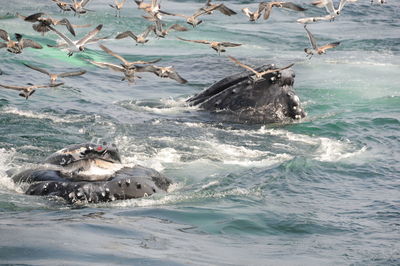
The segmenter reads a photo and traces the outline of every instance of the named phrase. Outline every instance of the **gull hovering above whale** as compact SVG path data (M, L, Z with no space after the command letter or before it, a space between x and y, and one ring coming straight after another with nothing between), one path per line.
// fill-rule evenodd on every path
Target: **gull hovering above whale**
M27 99L37 90L35 89L42 88L55 87L65 84L63 83L56 83L58 84L39 85L20 86L6 85L0 84L0 87L7 88L5 89L10 89L20 91L19 96L23 97L26 99Z
M215 5L207 7L204 7L195 12L194 14L190 16L182 14L176 14L168 13L168 15L175 16L179 16L185 18L187 23L195 27L203 22L203 21L198 19L198 17L202 15L211 14L212 11L218 9L221 4L217 5Z
M176 80L179 83L183 84L187 83L187 80L181 77L172 66L164 67L157 66L153 65L148 65L146 66L136 66L136 71L139 72L150 72L162 78L168 78Z
M237 13L223 4L211 4L211 1L213 0L207 0L205 5L206 6L199 9L202 10L206 10L207 13L205 14L212 14L213 10L217 10L223 14L229 16L234 15L238 14ZM211 11L209 11L210 9L208 8L211 8ZM216 7L216 9L213 8Z
M229 42L219 42L215 41L199 40L190 40L178 37L176 37L180 40L188 42L191 42L203 44L209 44L211 48L215 50L220 55L221 52L225 52L226 50L223 48L230 47L235 47L243 45L241 44Z
M247 8L242 8L242 12L249 18L249 21L253 22L257 20L258 20L261 15L260 8L259 8L255 11L254 12L250 11L250 9L246 7Z
M68 56L72 56L74 52L80 52L84 51L85 47L85 43L86 44L90 41L94 41L94 36L101 30L103 25L99 24L96 28L91 31L81 39L77 41L73 41L62 33L57 30L51 26L48 27L63 39L65 40L68 52ZM64 45L60 45L56 47L61 47Z
M311 58L314 53L321 54L325 54L327 49L330 49L335 47L339 45L341 43L339 42L335 42L327 44L322 46L318 46L316 42L316 40L312 34L307 28L305 24L304 27L306 31L310 42L314 50L314 52L312 49L306 48L304 50L307 55L311 60Z
M88 3L91 0L82 0L79 2L76 0L72 0L72 4L69 4L71 9L76 13L73 15L79 14L77 15L84 14L88 11L93 11L86 8L85 7Z
M54 25L65 25L69 32L74 36L75 36L75 32L73 27L69 20L65 18L60 20L55 19L50 17L44 17L42 16L46 14L44 13L40 12L27 16L23 16L19 14L16 14L20 17L25 21L35 23L31 26L35 31L39 32L43 35L50 30L49 26Z
M257 81L263 79L263 76L267 74L281 71L289 68L293 66L295 64L293 63L285 67L281 68L274 69L270 69L260 72L257 71L253 68L240 62L240 61L235 58L231 56L228 56L229 59L240 66L248 70L249 70L255 74L255 76L252 80Z
M70 7L70 3L65 2L63 1L57 0L53 0L51 1L55 2L60 9L63 13L67 11L71 11L72 9Z
M55 82L59 77L62 78L66 77L77 76L82 75L86 73L86 70L77 71L60 73L59 74L51 73L44 69L34 66L24 63L22 63L26 66L32 69L47 75L50 77L50 84L55 84Z
M6 31L2 29L0 29L0 38L7 42L0 42L0 48L7 48L7 51L17 54L21 53L23 49L28 47L38 49L42 49L42 46L38 43L32 40L28 39L24 39L21 34L15 33L15 35L16 41L12 40L11 39Z

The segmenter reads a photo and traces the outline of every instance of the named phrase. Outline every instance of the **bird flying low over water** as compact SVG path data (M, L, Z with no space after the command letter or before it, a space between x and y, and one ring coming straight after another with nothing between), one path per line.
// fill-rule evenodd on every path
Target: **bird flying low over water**
M110 7L111 7L116 9L116 15L114 16L119 17L120 17L120 11L123 7L126 1L127 0L121 0L123 1L119 2L116 0L114 0L114 5L110 4L109 3Z
M86 73L86 70L77 71L60 73L58 74L51 73L44 69L24 63L24 65L32 69L47 75L50 77L50 84L55 84L55 82L59 77L62 78L66 77L77 76L82 75Z
M169 15L174 16L179 16L185 18L187 23L195 27L203 22L199 19L197 18L202 15L211 14L212 11L218 9L219 7L219 5L212 5L214 6L204 7L202 8L197 11L191 16L180 14L176 14L168 13ZM220 5L222 5L221 3Z
M219 54L226 51L224 48L231 47L235 47L243 45L241 44L229 42L219 42L215 41L199 40L190 40L177 37L180 40L188 42L191 42L203 44L207 44Z
M155 25L152 29L156 36L159 37L164 38L171 30L180 31L187 31L189 30L185 27L178 24L174 24L169 27L165 29L163 29L163 26L166 26L160 20L156 18Z
M259 72L249 66L242 63L238 60L235 58L231 56L228 56L229 59L240 66L248 70L249 70L255 74L254 81L257 81L263 79L263 76L269 73L272 73L281 71L289 68L293 66L294 64L294 63L282 68L273 69L269 69L265 71L261 72Z
M207 0L205 7L204 7L199 10L206 10L206 14L212 14L213 9L214 10L217 10L223 14L229 16L237 14L237 13L223 4L211 4L211 1L213 0ZM211 11L207 11L210 7L211 7ZM216 9L213 8L216 7Z
M10 89L20 91L19 96L23 97L26 99L27 99L37 90L35 89L42 88L55 87L65 84L63 83L56 83L58 84L39 85L20 86L5 85L1 84L0 83L0 87L7 88L5 89Z
M65 25L66 27L73 36L75 36L75 32L73 27L69 21L69 20L65 18L60 20L55 19L50 17L44 17L42 16L46 13L39 12L41 13L37 13L27 16L23 16L19 14L16 14L20 17L25 21L34 23L31 27L36 31L42 33L42 35L50 30L49 26L54 25Z
M297 19L297 22L302 24L306 24L321 21L333 21L335 17L334 15L328 14L328 15L320 17L309 17Z
M141 44L147 43L150 40L146 39L149 34L155 27L154 25L151 25L147 27L145 31L138 35L136 35L131 31L126 31L119 34L114 38L117 39L121 39L129 37L136 41L136 45L140 43Z
M314 5L320 8L324 8L325 7L328 13L332 15L336 16L340 15L341 12L344 7L348 2L353 3L359 1L357 0L341 0L339 4L339 6L336 10L335 8L332 0L317 0L311 3Z
M7 42L0 42L0 48L7 48L7 51L17 54L21 53L23 49L28 47L38 49L42 49L42 46L36 42L32 40L28 39L23 39L21 34L15 33L15 37L17 41L11 40L8 34L5 30L0 29L0 38Z
M187 80L181 77L172 66L167 67L163 67L152 65L148 65L146 66L137 66L136 71L139 72L150 72L162 78L168 78L176 80L179 83L183 84L187 83Z
M55 46L58 47L62 47L66 46L66 48L68 51L68 56L72 56L74 52L80 52L84 51L85 47L83 46L86 44L90 41L94 42L94 36L101 30L103 25L101 24L100 24L81 39L77 41L73 41L63 34L51 26L49 26L49 28L62 38L67 43L65 44Z
M306 25L304 25L304 27L306 31L311 44L313 48L313 50L308 48L305 48L304 50L307 55L311 60L311 58L314 53L321 54L327 53L326 52L326 50L337 46L341 43L339 42L330 43L319 47L318 47L315 39L311 32L307 29Z
M57 0L53 0L51 1L55 2L60 9L63 13L67 11L71 11L72 9L70 7L70 3L65 2L63 1Z
M285 8L290 9L296 11L305 11L306 9L302 7L291 2L261 2L259 6L259 12L260 14L263 10L264 11L264 15L263 17L265 20L269 18L273 7L281 8Z
M247 8L242 8L242 12L250 19L248 20L253 22L257 20L258 20L261 15L260 9L258 9L255 11L254 12L250 11L250 9L246 7Z
M85 7L88 3L91 0L82 0L78 2L77 0L72 0L72 4L69 4L71 10L75 12L75 16L77 13L78 15L83 14L84 14L88 11L93 11L91 10L90 10Z

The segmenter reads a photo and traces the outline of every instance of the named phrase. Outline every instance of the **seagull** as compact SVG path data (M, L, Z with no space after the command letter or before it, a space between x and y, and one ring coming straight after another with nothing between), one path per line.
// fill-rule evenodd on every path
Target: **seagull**
M104 62L99 62L91 60L86 60L89 62L102 68L107 67L115 71L124 73L124 77L120 80L122 81L127 80L129 83L134 82L136 77L138 78L142 78L138 76L135 76L136 70L136 68L125 68L120 65Z
M327 20L331 21L334 20L335 16L330 14L328 14L328 15L320 17L309 17L297 19L297 22L302 24L306 24L314 22L323 21L327 21Z
M311 60L311 58L315 51L318 54L325 54L327 49L333 48L339 45L340 43L341 42L337 42L331 43L318 47L315 39L311 32L307 29L306 25L304 25L304 27L308 35L308 37L312 46L314 50L313 52L312 49L306 48L304 50L307 55Z
M7 51L17 54L21 53L23 49L29 47L37 49L42 49L42 46L36 42L32 40L28 39L23 39L21 34L15 33L15 37L17 41L15 41L11 40L8 34L5 30L1 29L0 30L0 38L7 42L0 42L0 48L7 48Z
M335 9L334 5L332 0L318 0L313 2L312 1L312 5L316 6L320 8L321 8L325 7L328 13L335 16L340 15L341 10L343 9L347 2L349 2L353 3L359 0L342 0L340 1L338 9Z
M114 3L115 5L110 4L110 8L111 7L116 9L116 15L114 16L119 17L120 17L120 11L123 7L126 1L127 0L122 0L122 2L118 2L117 0L114 0Z
M248 8L242 8L242 12L248 17L249 17L249 21L253 22L257 20L261 15L262 9L260 13L260 9L257 9L257 10L253 12Z
M158 62L162 59L161 58L151 61L138 61L130 62L128 61L124 58L103 45L100 44L99 46L102 50L111 55L122 61L121 67L128 69L131 68L135 68L135 65L138 64L153 64Z
M64 19L59 20L49 17L41 17L46 14L44 13L39 12L41 13L36 13L26 17L18 14L18 16L22 18L26 21L34 23L38 22L37 24L33 24L32 26L35 31L42 33L42 35L50 30L49 26L54 25L65 25L69 31L73 36L75 36L75 32L72 25L71 24L68 19L64 18Z
M148 26L144 32L138 35L136 35L131 31L126 31L119 34L114 38L119 39L124 39L122 38L130 37L136 41L136 45L140 43L143 44L147 43L150 40L146 39L149 34L155 27L154 25L150 25L152 26Z
M231 9L227 7L223 4L211 4L211 1L213 0L207 0L205 7L201 8L200 10L204 9L205 10L208 12L205 14L212 14L212 9L211 11L207 11L207 10L210 6L212 8L216 7L216 11L217 10L223 14L229 16L238 14L236 12Z
M63 78L65 77L76 76L82 75L86 73L86 70L70 72L66 72L58 74L50 73L46 70L38 67L29 65L30 64L22 63L26 66L34 70L38 71L47 75L50 77L50 84L54 84L58 77Z
M177 37L180 40L190 42L205 44L209 44L211 48L218 52L219 56L221 52L225 52L226 50L223 48L230 47L235 47L243 45L241 44L229 42L219 42L215 41L199 40L190 40Z
M177 16L184 17L186 20L187 21L185 22L195 27L203 22L197 18L202 15L208 14L219 7L219 5L213 5L215 6L205 7L204 7L195 12L192 16L189 16L181 14L177 14L167 13L172 16ZM222 5L221 3L220 5Z
M61 12L71 11L72 9L71 10L70 5L69 3L58 0L51 0L56 3L59 8L60 8Z
M378 4L384 4L387 2L384 0L371 0L371 4L377 3Z
M254 81L257 81L263 78L263 76L269 73L272 73L281 71L289 68L293 66L295 64L293 63L285 67L276 69L271 69L261 72L259 72L255 70L249 66L242 63L235 58L231 56L228 56L229 59L240 66L254 73L255 75Z
M271 13L273 7L281 8L285 8L290 9L296 11L303 11L307 10L302 7L291 2L261 2L259 6L259 10L260 14L263 10L264 12L264 17L262 17L266 20L268 19Z
M160 22L162 21L156 18L155 23L155 27L152 28L156 36L163 38L167 35L168 35L168 32L172 30L179 31L187 31L189 30L185 27L178 24L174 24L169 27L166 29L161 28L165 25Z
M39 85L20 86L16 86L6 85L0 84L0 87L7 88L5 89L10 89L20 91L19 96L24 97L27 99L35 92L37 88L58 87L57 86L63 85L65 83L56 83L58 84Z
M162 78L168 78L176 80L179 83L183 84L187 83L187 80L186 80L180 76L172 66L164 67L157 66L153 65L149 65L145 66L137 66L136 69L137 72L150 72Z
M84 14L88 11L92 11L90 10L85 8L85 7L88 3L91 0L82 0L79 2L76 1L78 0L73 0L71 1L74 3L70 4L70 8L75 12L75 16L77 14Z
M91 31L85 36L81 39L77 41L73 41L57 30L51 26L48 27L57 34L63 39L64 39L67 45L68 55L68 56L72 56L74 52L81 52L85 49L84 45L88 43L89 41L93 41L94 36L101 30L103 25L99 24L96 28ZM59 46L60 47L63 45Z

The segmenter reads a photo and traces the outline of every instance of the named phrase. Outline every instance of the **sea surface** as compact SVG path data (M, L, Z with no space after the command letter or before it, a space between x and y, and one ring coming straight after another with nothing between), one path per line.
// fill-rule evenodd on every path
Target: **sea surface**
M210 16L203 16L204 23L186 32L171 32L164 40L151 36L148 44L136 46L132 39L114 40L115 34L128 30L139 33L149 25L133 1L128 0L117 19L107 0L92 0L86 7L94 11L79 17L69 13L61 14L54 2L41 0L8 1L0 0L0 28L12 33L17 32L42 44L41 50L27 48L19 56L0 49L0 84L20 85L48 83L48 77L21 64L29 63L56 73L81 69L88 71L84 76L64 78L65 86L39 90L27 101L15 91L0 88L0 263L27 265L345 265L400 265L400 1L389 0L383 5L373 5L367 0L347 5L335 21L308 25L320 45L340 40L340 46L308 60L303 50L310 45L303 25L295 22L300 17L325 15L326 11L310 5L310 1L293 1L309 9L303 13L274 8L269 19L251 23L239 10L245 7L258 8L254 1L222 1L229 7L237 11L238 15L229 17L216 12ZM139 164L153 168L170 177L175 182L168 193L144 198L97 204L68 205L61 200L24 195L22 187L13 183L7 173L35 166L52 153L70 144L113 142L119 147L124 165ZM294 87L308 115L299 122L280 124L237 124L211 120L207 113L185 104L185 100L224 77L243 70L227 59L227 53L252 66L273 63L280 67L293 62L296 75ZM98 36L112 36L102 44L131 60L163 59L157 65L174 67L189 82L183 85L145 72L134 84L121 80L122 74L90 65L85 59L118 63L117 59L106 54L95 44L88 45L85 52L68 57L67 52L45 46L56 43L58 36L50 32L43 36L32 30L32 24L14 16L16 12L26 16L41 11L57 18L67 17L73 24L93 24L90 28L77 29L77 39L99 24L105 25ZM162 0L162 10L191 15L206 1ZM179 41L176 37L236 42L244 44L220 55L205 45ZM183 18L164 16L165 24L184 23Z

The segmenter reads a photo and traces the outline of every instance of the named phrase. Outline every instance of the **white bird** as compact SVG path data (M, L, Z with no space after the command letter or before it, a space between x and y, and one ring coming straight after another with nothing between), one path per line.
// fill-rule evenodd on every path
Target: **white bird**
M68 51L68 56L72 56L74 52L80 52L84 51L85 47L83 46L86 44L91 40L92 40L95 35L101 30L103 25L101 24L100 24L81 39L77 41L73 41L66 36L65 35L54 28L50 26L48 27L57 34L63 39L65 40L67 46L66 48Z
M321 21L330 21L334 20L335 16L334 15L328 14L328 15L320 17L309 17L297 19L297 22L302 24L306 24Z
M335 16L340 15L341 12L345 5L349 2L353 3L359 1L357 0L341 0L339 4L339 6L336 10L335 8L332 0L318 0L311 3L314 5L321 8L325 7L328 13Z

